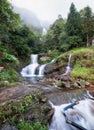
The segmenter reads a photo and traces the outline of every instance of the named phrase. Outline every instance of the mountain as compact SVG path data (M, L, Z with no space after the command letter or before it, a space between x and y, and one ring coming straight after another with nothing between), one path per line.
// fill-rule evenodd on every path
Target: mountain
M20 8L16 6L13 6L14 13L15 12L19 14L20 14L21 20L24 21L25 24L32 28L43 30L45 27L46 31L48 29L50 24L49 23L48 21L43 21L38 18L36 14L35 14L29 10L24 8Z

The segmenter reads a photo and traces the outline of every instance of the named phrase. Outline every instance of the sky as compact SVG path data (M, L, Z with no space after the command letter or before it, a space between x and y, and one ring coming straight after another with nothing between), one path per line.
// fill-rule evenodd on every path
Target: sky
M91 7L93 12L94 12L94 0L9 0L10 2L16 6L23 8L25 8L31 11L36 14L38 18L42 20L46 20L51 22L55 21L56 18L57 20L58 15L61 14L63 18L67 18L69 11L70 6L72 2L74 3L77 10L78 11L82 9L87 6Z

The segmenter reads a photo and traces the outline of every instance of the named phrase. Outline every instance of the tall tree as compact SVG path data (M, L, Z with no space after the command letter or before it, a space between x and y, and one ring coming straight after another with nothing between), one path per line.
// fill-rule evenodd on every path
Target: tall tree
M94 34L94 14L92 12L91 8L89 6L85 7L82 11L81 9L80 13L82 21L83 31L84 36L83 34L84 38L85 39L86 39L87 46L89 46L89 40Z
M66 31L68 35L68 36L81 35L81 20L80 15L77 11L74 4L72 3L70 7L70 11L68 15L68 17L66 25Z

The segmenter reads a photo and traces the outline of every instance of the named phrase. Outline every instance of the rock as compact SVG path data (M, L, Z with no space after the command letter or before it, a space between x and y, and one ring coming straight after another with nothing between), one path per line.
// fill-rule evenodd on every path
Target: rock
M9 87L10 85L9 81L5 80L6 81L2 81L1 80L0 85L5 87Z
M86 82L83 80L78 81L76 82L79 86L84 87L85 87Z
M5 67L0 67L0 73L4 68Z
M42 61L45 61L50 60L50 57L48 56L43 56L39 59Z
M56 85L61 88L65 88L66 87L66 83L65 83L60 80L56 82Z
M53 71L54 69L54 68L53 64L47 64L45 68L45 73L47 74Z
M67 76L61 75L60 78L62 81L69 81L69 76Z
M76 88L81 88L81 86L79 86L75 81L75 83L71 85L71 87Z
M10 124L6 124L0 129L3 130L18 130L15 126L11 126Z
M86 81L85 83L86 87L91 85L90 84L90 83Z

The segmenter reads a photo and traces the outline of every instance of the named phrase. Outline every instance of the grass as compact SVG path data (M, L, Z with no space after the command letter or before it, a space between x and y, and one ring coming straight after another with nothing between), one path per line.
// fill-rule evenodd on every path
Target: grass
M75 49L71 51L70 52L74 54L87 53L93 53L94 52L94 48L78 48L76 49Z
M58 64L56 65L67 65L68 59L69 54L71 53L72 55L71 60L71 64L73 69L71 73L71 76L75 78L79 78L89 80L94 80L94 47L89 47L87 48L77 48L65 53L64 53L57 58L57 60Z
M94 68L88 68L90 67L86 68L88 67L82 67L79 65L75 65L73 71L71 72L71 76L76 78L80 78L88 80L94 80Z

